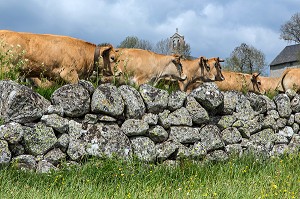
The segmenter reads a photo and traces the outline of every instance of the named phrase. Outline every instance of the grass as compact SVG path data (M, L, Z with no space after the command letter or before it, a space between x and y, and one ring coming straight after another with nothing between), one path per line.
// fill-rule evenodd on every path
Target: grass
M48 88L44 88L40 87L34 88L34 91L38 93L46 99L50 100L51 99L51 95L59 88L63 85L61 84L57 84Z
M155 87L159 89L167 90L169 94L173 91L179 90L179 86L177 81L171 81L162 79L162 80L159 81Z
M24 76L20 74L21 68L21 67L27 64L27 60L23 58L26 52L23 49L21 52L21 46L17 45L18 46L10 46L0 40L0 80L7 79L14 80L19 82L23 77Z
M90 160L81 167L76 167L69 169L62 169L59 171L48 174L41 174L14 170L13 168L5 168L0 171L0 198L114 198L213 198L236 198L240 199L259 198L300 198L300 154L287 156L280 159L276 158L267 160L257 160L250 157L239 159L233 159L227 162L213 164L213 163L201 164L185 160L174 166L144 164L137 161L127 162L115 159L98 160L96 159Z
M269 99L273 100L275 96L279 94L279 91L277 90L268 90L268 92L267 90L265 94Z

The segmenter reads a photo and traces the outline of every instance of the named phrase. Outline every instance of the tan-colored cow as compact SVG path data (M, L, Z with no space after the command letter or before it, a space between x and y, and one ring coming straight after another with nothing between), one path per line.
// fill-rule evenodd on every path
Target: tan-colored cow
M258 80L257 80L260 85L259 86L261 95L262 94L267 94L265 93L276 91L283 92L282 85L281 86L281 81L282 77L269 77L259 76Z
M115 67L115 71L114 75L116 76L121 72L122 80L120 81L128 80L132 83L139 85L146 83L152 83L156 84L159 80L165 78L178 80L182 81L186 79L186 75L182 71L182 67L179 55L164 55L155 53L147 50L128 48L120 48L116 49L117 53Z
M183 73L187 75L187 79L185 81L179 82L178 81L180 89L180 90L190 92L193 88L197 88L194 86L198 86L203 82L218 81L222 81L224 80L224 76L222 74L220 62L223 62L224 60L217 58L213 58L207 59L204 57L200 57L200 58L193 60L183 60L181 61L183 68Z
M25 50L25 57L28 61L26 65L22 69L22 73L27 77L40 78L41 76L51 80L62 80L68 83L77 83L80 78L87 78L92 74L93 70L97 70L95 62L99 62L99 56L103 58L101 60L102 64L100 70L104 70L104 73L112 74L110 66L115 60L115 53L113 47L110 45L98 47L94 44L66 36L62 36L46 34L39 34L16 32L5 30L0 30L0 40L9 46L13 45L15 46L19 45L21 50Z
M259 93L261 92L261 82L259 76L261 74L255 73L251 74L243 73L228 71L224 71L222 72L225 78L225 80L221 82L215 82L220 90L226 91L231 90L240 91L242 92L247 91Z
M248 91L262 94L266 94L267 92L278 91L282 91L282 88L280 83L281 77L268 77L260 76L260 73L255 73L251 74L234 72L228 71L223 71L223 75L225 76L225 81L221 82L216 82L216 83L220 90L226 91L230 90L234 90L243 92L247 92Z
M289 68L284 71L280 78L281 78L281 82L280 82L282 87L282 91L284 92L288 90L288 89L292 89L299 93L300 89L300 68Z

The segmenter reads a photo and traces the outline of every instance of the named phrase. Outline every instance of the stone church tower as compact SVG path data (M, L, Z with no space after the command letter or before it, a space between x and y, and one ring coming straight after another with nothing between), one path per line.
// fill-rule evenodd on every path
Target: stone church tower
M170 38L170 45L171 49L170 47L172 53L176 53L180 52L180 48L185 46L184 36L179 34L178 32L178 28L176 28L176 33L172 36Z

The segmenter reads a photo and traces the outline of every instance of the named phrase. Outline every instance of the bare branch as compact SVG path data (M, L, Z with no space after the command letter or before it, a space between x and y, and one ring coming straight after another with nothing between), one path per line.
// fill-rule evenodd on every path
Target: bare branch
M300 13L295 13L291 18L291 19L281 26L280 31L281 31L280 38L281 39L285 40L289 42L291 42L300 43Z

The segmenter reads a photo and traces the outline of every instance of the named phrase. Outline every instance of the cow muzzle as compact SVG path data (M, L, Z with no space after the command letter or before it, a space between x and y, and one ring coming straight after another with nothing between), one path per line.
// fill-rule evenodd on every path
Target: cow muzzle
M115 77L118 77L122 75L122 71L116 71L114 74Z
M225 79L226 78L222 75L218 75L216 76L215 77L215 81L224 81Z
M183 81L187 79L187 76L184 74L182 74L179 79L179 81Z

